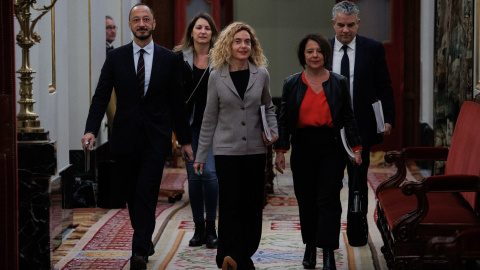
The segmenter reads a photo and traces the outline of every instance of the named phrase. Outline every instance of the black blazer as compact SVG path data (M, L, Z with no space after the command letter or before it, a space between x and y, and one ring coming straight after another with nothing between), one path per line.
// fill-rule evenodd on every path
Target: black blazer
M145 97L141 101L138 90L132 42L109 52L101 72L98 84L93 97L88 116L85 131L97 135L103 117L111 96L112 89L115 88L117 99L117 107L113 122L113 127L111 141L111 151L116 154L127 155L132 153L140 127L144 129L152 145L157 152L166 155L171 153L172 141L172 130L176 131L177 139L180 144L191 144L191 136L187 119L185 101L183 95L180 65L180 61L177 54L154 43L154 50L150 82Z
M323 83L323 86L333 122L335 135L340 143L340 129L345 127L345 133L348 141L351 146L357 146L362 144L361 140L358 134L357 127L351 106L350 97L346 78L336 73L330 72L330 76L328 80ZM279 137L274 145L275 149L289 150L290 146L290 139L293 146L296 142L296 133L299 116L299 111L308 87L302 80L302 71L286 78L284 83L281 102L278 117L278 127Z
M357 35L356 38L356 47L353 88L353 104L355 116L360 136L364 146L372 146L383 141L383 136L377 133L375 116L373 111L372 104L379 98L382 102L385 122L391 124L394 128L395 120L395 107L391 82L387 65L385 58L385 51L383 45L379 42L372 39ZM334 48L335 38L329 39L332 49ZM331 59L330 63L334 62Z

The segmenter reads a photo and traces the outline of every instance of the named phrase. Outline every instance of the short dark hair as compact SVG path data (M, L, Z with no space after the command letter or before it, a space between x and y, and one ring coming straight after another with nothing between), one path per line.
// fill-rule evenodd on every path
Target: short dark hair
M324 66L327 67L329 66L332 53L332 51L331 46L329 42L324 36L320 34L315 33L313 34L307 34L299 43L297 47L297 56L301 66L305 69L306 62L305 57L305 51L306 45L309 40L315 41L319 45L324 58Z
M134 8L138 6L144 6L148 7L152 15L153 20L155 20L155 17L154 12L152 8L146 4L142 3L137 3L139 4L134 5L131 9L129 13L129 22L130 20L131 13Z

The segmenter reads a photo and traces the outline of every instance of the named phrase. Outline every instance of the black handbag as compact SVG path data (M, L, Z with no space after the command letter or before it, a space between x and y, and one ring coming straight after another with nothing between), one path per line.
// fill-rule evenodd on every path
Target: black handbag
M90 152L88 149L88 145L86 145L84 150L85 162L85 172L74 175L73 192L72 204L73 208L83 208L96 207L95 190L92 172L91 174L90 169Z
M354 164L353 173L353 179L348 180L353 182L351 186L353 190L349 191L349 206L347 214L347 235L350 246L357 247L366 245L368 241L368 224L365 209L366 205L362 205L361 200L362 196L366 196L368 194L361 194L357 186L358 180L358 166Z

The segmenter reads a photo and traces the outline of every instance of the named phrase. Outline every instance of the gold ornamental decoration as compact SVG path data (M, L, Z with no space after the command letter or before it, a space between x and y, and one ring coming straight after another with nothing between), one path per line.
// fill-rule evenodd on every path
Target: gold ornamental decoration
M40 125L40 121L37 114L34 111L33 105L36 101L31 98L33 97L32 74L37 72L30 67L29 50L36 42L40 42L41 38L39 34L33 31L40 18L53 8L57 0L53 0L49 6L44 6L40 8L35 7L36 0L15 0L14 5L15 14L20 26L20 30L16 37L17 43L22 49L22 67L16 72L20 74L20 88L19 92L20 98L18 102L20 105L19 113L17 115L17 133L41 133L45 131ZM31 18L30 7L31 8L42 13L32 21Z

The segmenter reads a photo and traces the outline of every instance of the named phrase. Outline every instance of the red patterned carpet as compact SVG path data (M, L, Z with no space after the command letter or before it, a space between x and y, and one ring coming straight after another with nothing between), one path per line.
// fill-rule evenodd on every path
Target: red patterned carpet
M80 209L74 209L74 223L78 224L77 228L63 244L54 252L53 259L53 263L57 269L122 269L129 261L131 254L131 240L133 233L128 214L128 209L117 209L84 208ZM161 196L157 205L156 214L157 225L155 234L159 234L165 225L164 222L180 207L184 206L186 202L181 202L169 203L165 197ZM186 178L185 169L166 169L161 188L170 189L183 189Z
M132 231L127 209L113 209L87 208L89 209L74 209L74 223L78 225L74 231L54 253L52 259L55 269L128 269L130 256ZM268 196L268 204L264 211L264 232L260 249L254 257L258 265L257 269L301 269L301 259L303 255L303 245L300 240L297 202L292 192L291 174L287 172L275 181L276 194ZM149 269L217 269L213 261L216 251L202 247L196 248L188 247L188 241L193 233L193 224L187 194L184 199L172 203L168 203L168 197L160 197L157 209L157 224L153 240L156 245L156 252L148 265ZM369 245L365 247L355 248L348 245L345 234L345 220L342 220L341 248L335 253L338 269L383 269L384 263L380 248L383 244L371 217ZM396 167L383 163L383 153L373 155L368 177L372 191L383 181L395 173ZM186 179L185 168L179 169L166 169L161 190L183 190ZM374 192L371 193L369 212L374 214ZM319 264L317 268L321 266L321 254L319 254ZM410 172L406 178L414 178ZM416 167L412 166L414 172Z

